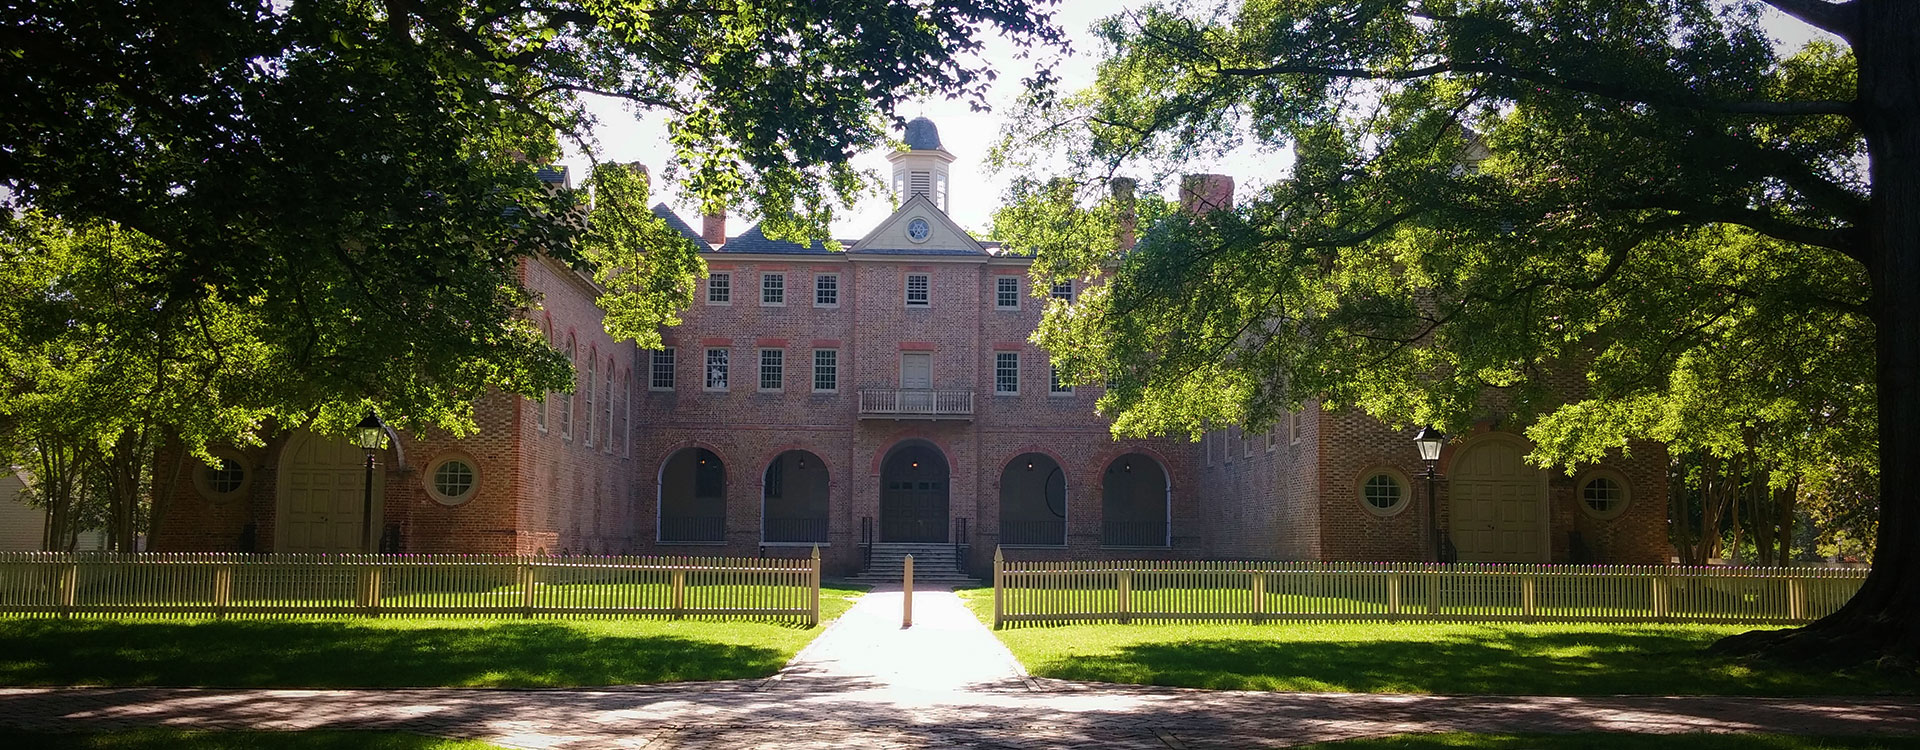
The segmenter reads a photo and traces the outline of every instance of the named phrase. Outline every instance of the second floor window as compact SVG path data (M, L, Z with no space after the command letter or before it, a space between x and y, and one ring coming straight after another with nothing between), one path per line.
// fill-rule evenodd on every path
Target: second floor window
M816 294L815 305L823 307L838 306L839 278L837 274L821 274L816 276Z
M930 278L928 274L908 274L906 278L905 291L905 305L912 307L925 307L930 305Z
M778 391L783 389L784 379L784 349L764 349L760 351L759 389L763 391Z
M728 379L729 349L707 349L706 354L706 366L705 389L716 391L724 391L728 389Z
M995 359L995 392L1001 394L1017 394L1019 390L1019 352L997 352Z
M830 392L837 391L837 357L838 351L833 349L823 349L814 351L813 390L817 392Z
M709 304L730 304L731 273L719 272L709 274L707 300Z
M1050 393L1057 394L1071 394L1073 390L1072 386L1064 383L1061 379L1059 371L1057 367L1050 367Z
M1019 309L1019 277L996 277L995 305L996 309Z
M1050 296L1055 299L1063 300L1072 304L1074 297L1074 282L1070 279L1054 283L1050 292Z
M672 390L675 386L675 359L676 349L664 349L651 352L649 388L657 390Z
M785 301L784 294L785 289L784 280L784 273L766 273L761 276L762 286L762 304L769 305L784 305Z

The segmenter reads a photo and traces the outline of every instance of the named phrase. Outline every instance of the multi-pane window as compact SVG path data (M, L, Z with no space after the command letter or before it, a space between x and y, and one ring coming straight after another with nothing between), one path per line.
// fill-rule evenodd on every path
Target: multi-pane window
M1362 501L1372 510L1377 513L1391 512L1399 508L1404 500L1406 493L1396 478L1388 474L1378 473L1368 478L1362 487Z
M623 396L622 401L622 452L623 458L631 458L632 428L632 401L634 377L631 372L622 381Z
M838 305L839 280L838 274L820 274L815 276L815 306L830 307Z
M715 272L709 274L707 300L709 304L730 304L731 274L726 272Z
M1212 433L1203 433L1202 438L1203 447L1205 458L1205 465L1210 466L1214 465L1214 457Z
M560 432L564 440L571 440L575 398L573 393L567 393L561 412L560 422ZM570 336L566 353L571 364L577 365L577 346Z
M614 428L614 387L615 373L613 364L610 359L607 364L603 379L604 385L604 409L605 439L603 447L606 452L611 454L613 450L615 433Z
M814 352L813 382L813 391L818 392L830 392L837 391L837 360L838 350L832 349L821 349Z
M672 390L675 386L675 376L676 350L669 348L651 352L650 369L650 388L656 390Z
M924 307L930 304L930 276L926 274L908 274L906 278L905 293L905 302L907 306L915 306Z
M1241 438L1242 458L1250 458L1252 455L1252 444L1250 436L1243 427L1241 430Z
M722 348L706 349L706 366L705 389L715 391L724 391L728 389L729 350Z
M1074 300L1074 288L1073 281L1070 279L1058 282L1052 285L1050 293L1052 298L1063 300L1070 303Z
M783 389L784 377L784 349L761 349L760 353L759 372L759 389L763 391L777 391Z
M1004 276L996 278L995 305L996 309L1019 309L1019 277Z
M1060 373L1057 366L1050 366L1050 372L1049 377L1050 381L1049 390L1050 394L1071 394L1073 390L1072 386L1065 383L1061 380Z
M784 305L785 279L784 273L762 273L761 278L762 299L760 304L767 305Z
M1269 428L1265 435L1265 442L1266 450L1270 452L1274 451L1276 447L1275 433L1279 427L1277 425Z
M1019 390L1019 352L997 352L995 359L995 392L1002 394L1017 394Z
M1299 411L1290 412L1288 419L1289 444L1298 444L1302 439L1301 416Z
M590 353L590 357L585 367L586 382L583 396L587 420L584 433L584 444L589 447L594 446L596 427L596 419L595 398L597 369L592 358L594 354Z

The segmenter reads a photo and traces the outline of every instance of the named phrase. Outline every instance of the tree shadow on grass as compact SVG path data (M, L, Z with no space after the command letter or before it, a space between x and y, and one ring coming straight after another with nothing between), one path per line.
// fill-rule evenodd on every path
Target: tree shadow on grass
M559 623L516 622L389 628L321 621L156 623L150 622L16 620L0 623L0 684L241 687L386 687L465 686L557 687L757 678L774 674L789 657L785 651L761 646L729 644L676 635L597 633Z
M1456 694L1554 695L1823 695L1912 694L1920 690L1910 676L1876 672L1809 671L1769 663L1744 661L1702 653L1711 636L1693 637L1655 629L1622 628L1612 632L1527 632L1509 628L1488 628L1452 636L1354 641L1270 641L1235 639L1148 642L1121 646L1113 653L1075 655L1026 666L1037 675L1064 679L1219 689Z

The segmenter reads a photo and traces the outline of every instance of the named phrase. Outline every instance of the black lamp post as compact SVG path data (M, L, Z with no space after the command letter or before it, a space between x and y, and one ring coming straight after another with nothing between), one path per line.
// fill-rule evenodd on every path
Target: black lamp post
M1451 562L1450 557L1443 549L1443 542L1437 522L1437 462L1445 442L1445 436L1431 426L1425 426L1416 434L1414 441L1421 457L1427 466L1423 477L1426 481L1427 495L1427 512L1430 534L1431 557L1433 562Z
M364 418L356 425L356 444L366 451L362 541L364 551L373 552L374 548L372 539L373 487L373 474L375 466L375 451L384 448L386 441L386 427L371 409Z

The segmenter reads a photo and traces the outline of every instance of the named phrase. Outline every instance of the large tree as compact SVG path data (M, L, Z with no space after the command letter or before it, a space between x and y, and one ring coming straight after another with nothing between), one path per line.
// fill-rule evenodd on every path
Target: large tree
M132 231L155 244L130 293L164 315L204 299L243 308L281 381L282 404L347 422L363 401L406 424L470 428L471 402L490 388L530 396L571 388L567 364L519 314L538 301L518 282L517 262L541 252L597 275L608 288L609 329L645 345L689 294L700 265L691 245L644 212L648 184L625 170L592 170L582 190L554 190L533 169L561 158L564 143L592 153L597 123L585 104L592 96L621 100L639 116L667 118L678 156L671 168L708 207L729 204L759 213L775 233L823 235L829 220L868 185L847 159L884 142L891 112L905 98L932 94L980 99L993 72L977 55L983 33L997 30L1021 44L1059 40L1041 0L959 0L937 4L865 0L48 0L0 5L0 183L7 202L86 231ZM18 377L4 399L30 398Z
M1457 430L1484 416L1489 395L1536 437L1543 461L1588 461L1635 438L1683 437L1709 452L1745 431L1768 429L1777 448L1791 444L1798 429L1877 452L1881 487L1875 568L1843 610L1804 629L1731 638L1725 648L1857 659L1920 654L1920 409L1920 2L1885 0L1253 0L1232 4L1155 4L1102 23L1107 50L1092 89L1064 96L1040 91L1009 140L1008 164L1057 173L1063 161L1076 192L1052 183L1022 182L1010 214L1040 220L998 226L1012 247L1037 251L1042 275L1109 276L1110 282L1048 312L1038 337L1074 380L1111 383L1102 403L1122 432L1191 431L1211 422L1263 423L1304 398L1359 408L1398 424L1438 423ZM1121 252L1125 203L1099 195L1112 174L1158 177L1244 149L1294 156L1285 177L1244 192L1234 210L1167 217L1144 229L1137 249ZM1777 11L1838 39L1781 54L1762 22Z

